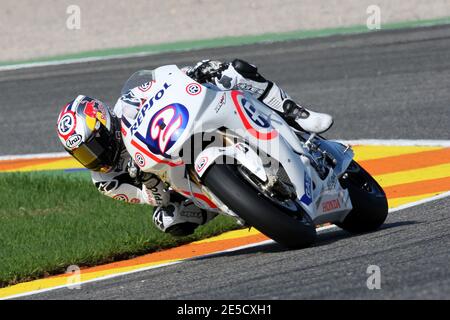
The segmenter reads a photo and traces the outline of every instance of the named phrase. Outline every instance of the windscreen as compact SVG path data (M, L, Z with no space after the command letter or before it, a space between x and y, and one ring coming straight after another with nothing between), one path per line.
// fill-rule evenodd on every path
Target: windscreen
M136 72L125 82L125 83L121 91L121 95L125 94L126 93L130 90L143 84L149 82L153 80L153 70L140 70Z

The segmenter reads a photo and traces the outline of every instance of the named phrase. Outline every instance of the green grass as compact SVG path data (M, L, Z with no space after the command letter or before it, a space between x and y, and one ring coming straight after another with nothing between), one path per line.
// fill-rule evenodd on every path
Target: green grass
M176 238L161 232L154 227L151 218L153 209L149 206L128 204L114 200L100 194L93 185L87 172L60 172L4 173L0 174L0 287L53 274L64 273L68 265L88 266L115 261L171 247L212 236L238 227L234 220L228 217L220 216L204 226L199 227L194 234L188 237Z

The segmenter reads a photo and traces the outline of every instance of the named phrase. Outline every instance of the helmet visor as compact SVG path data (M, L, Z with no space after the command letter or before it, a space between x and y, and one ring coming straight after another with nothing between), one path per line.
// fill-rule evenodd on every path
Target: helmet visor
M109 172L114 166L115 159L118 152L118 141L115 140L113 134L108 131L103 125L98 132L93 134L89 139L74 150L70 150L69 153L74 157L85 167L90 170L104 172Z

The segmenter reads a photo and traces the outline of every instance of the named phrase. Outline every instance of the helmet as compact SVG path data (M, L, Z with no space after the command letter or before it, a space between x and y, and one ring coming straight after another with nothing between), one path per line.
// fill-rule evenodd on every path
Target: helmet
M85 168L95 171L104 172L108 172L112 170L119 159L121 147L120 122L111 109L105 104L98 100L87 97L80 94L76 99L66 105L62 110L59 115L57 123L57 132L60 139L64 146L65 150L81 163Z

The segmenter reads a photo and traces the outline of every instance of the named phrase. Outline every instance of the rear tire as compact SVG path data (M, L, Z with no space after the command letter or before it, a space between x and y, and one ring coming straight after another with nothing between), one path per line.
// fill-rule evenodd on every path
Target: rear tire
M254 187L249 184L240 174L235 165L221 164L213 164L208 170L202 179L204 183L221 201L250 225L254 227L267 236L284 246L290 248L301 248L309 246L315 241L316 235L316 231L315 226L308 214L304 213L300 206L296 212L294 212L275 204L262 194Z
M335 224L341 228L352 233L360 233L373 231L378 229L384 222L388 214L388 205L385 193L381 186L377 183L375 179L356 162L352 161L345 175L340 180L342 187L348 189L353 207L352 211L347 215L343 222Z

